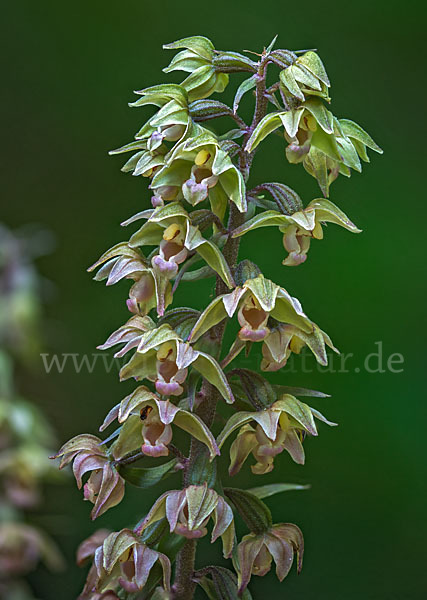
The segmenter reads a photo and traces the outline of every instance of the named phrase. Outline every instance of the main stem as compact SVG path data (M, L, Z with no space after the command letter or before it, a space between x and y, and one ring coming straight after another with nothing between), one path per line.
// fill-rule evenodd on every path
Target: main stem
M196 554L196 540L188 539L178 555L176 562L175 581L173 587L173 600L189 600L193 598L196 584L193 580ZM245 152L245 146L256 126L265 115L267 110L268 100L265 96L267 60L265 55L263 54L259 63L257 74L256 101L253 119L243 141L239 161L239 168L246 182L248 178L254 154ZM205 380L202 387L202 401L196 413L200 416L209 428L213 425L219 393L215 387ZM234 238L229 235L223 249L223 254L232 274L237 265L240 237ZM184 473L183 480L184 488L189 485L192 468L199 455L207 450L202 443L192 438L189 457ZM230 203L229 215L227 228L230 233L244 222L244 213L240 212L234 203ZM221 349L227 320L224 320L212 329L211 335L218 348ZM216 287L216 296L227 293L228 288L221 278L217 276Z

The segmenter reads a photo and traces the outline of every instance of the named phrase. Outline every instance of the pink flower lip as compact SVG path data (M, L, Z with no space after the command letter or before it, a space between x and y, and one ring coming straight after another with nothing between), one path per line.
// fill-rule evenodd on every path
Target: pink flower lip
M168 448L163 444L162 443L154 445L151 445L146 443L142 445L141 450L145 455L153 457L168 456L169 452Z
M182 386L178 383L173 381L169 383L160 381L156 381L155 386L158 393L165 396L170 395L181 395L183 391Z
M178 523L175 528L174 532L187 538L188 539L197 539L205 536L207 532L206 528L195 529L190 531L185 524Z
M265 339L269 333L269 329L265 328L254 330L247 327L242 327L238 335L241 340L253 341L254 342L261 341Z
M160 272L171 276L175 275L178 269L178 265L173 261L168 261L164 260L161 256L157 255L158 256L153 257L152 261L153 267L157 268Z

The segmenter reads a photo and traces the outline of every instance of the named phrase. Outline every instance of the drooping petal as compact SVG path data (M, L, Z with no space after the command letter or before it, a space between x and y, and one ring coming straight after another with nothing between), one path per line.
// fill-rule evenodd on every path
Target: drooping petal
M302 568L303 557L304 551L304 540L303 535L299 527L294 524L290 523L284 523L280 524L277 524L272 527L271 532L273 535L278 537L292 544L294 550L297 554L297 567L299 573Z
M217 505L213 513L214 525L212 533L211 543L215 542L218 537L222 536L223 540L223 553L225 558L227 558L231 555L234 543L234 519L233 512L227 502L223 498L219 496Z
M124 482L116 470L109 465L107 465L103 471L102 483L94 506L91 513L92 520L105 513L110 508L115 506L120 503L124 496L125 489Z
M241 595L246 588L250 580L254 563L256 558L260 551L264 543L264 535L257 536L249 535L244 537L242 541L239 544L237 549L240 568L238 575L238 594Z
M287 576L292 566L294 553L291 544L286 541L268 533L265 536L265 545L267 546L268 550L273 558L276 565L276 574L280 582Z
M303 446L297 433L292 429L286 434L284 443L284 447L288 452L294 461L298 464L304 465L305 461L305 454Z
M229 475L233 476L238 473L249 455L258 444L255 433L255 430L249 425L244 425L236 438L233 442L230 448L230 456Z
M159 553L149 548L143 544L136 544L133 551L133 559L135 574L133 578L132 578L138 590L142 589L146 583L151 570L154 565L159 558ZM126 588L122 583L121 585Z

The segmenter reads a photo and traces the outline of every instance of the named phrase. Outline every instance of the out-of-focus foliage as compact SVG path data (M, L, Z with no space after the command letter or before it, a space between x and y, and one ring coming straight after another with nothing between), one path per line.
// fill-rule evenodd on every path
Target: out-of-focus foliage
M40 295L39 282L32 263L31 249L35 250L43 239L18 237L0 224L0 597L12 600L24 600L34 598L31 589L24 577L36 568L41 561L53 571L63 567L62 557L54 542L44 530L31 522L31 511L37 508L43 500L43 481L59 479L48 458L55 439L53 432L40 409L33 403L21 397L15 383L14 369L33 361L39 349L40 307Z

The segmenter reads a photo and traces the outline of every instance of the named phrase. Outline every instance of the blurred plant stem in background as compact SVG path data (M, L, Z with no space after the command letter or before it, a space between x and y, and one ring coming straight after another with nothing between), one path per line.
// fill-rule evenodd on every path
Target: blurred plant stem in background
M11 232L0 224L0 597L9 600L24 600L33 598L33 592L25 578L28 573L36 569L41 560L49 569L58 570L64 568L61 554L48 533L34 524L32 514L43 501L42 481L60 479L47 458L55 439L52 430L37 406L20 396L16 383L15 367L25 370L37 358L40 347L41 314L39 280L32 264L34 258L50 239L40 232L29 237L21 237Z

